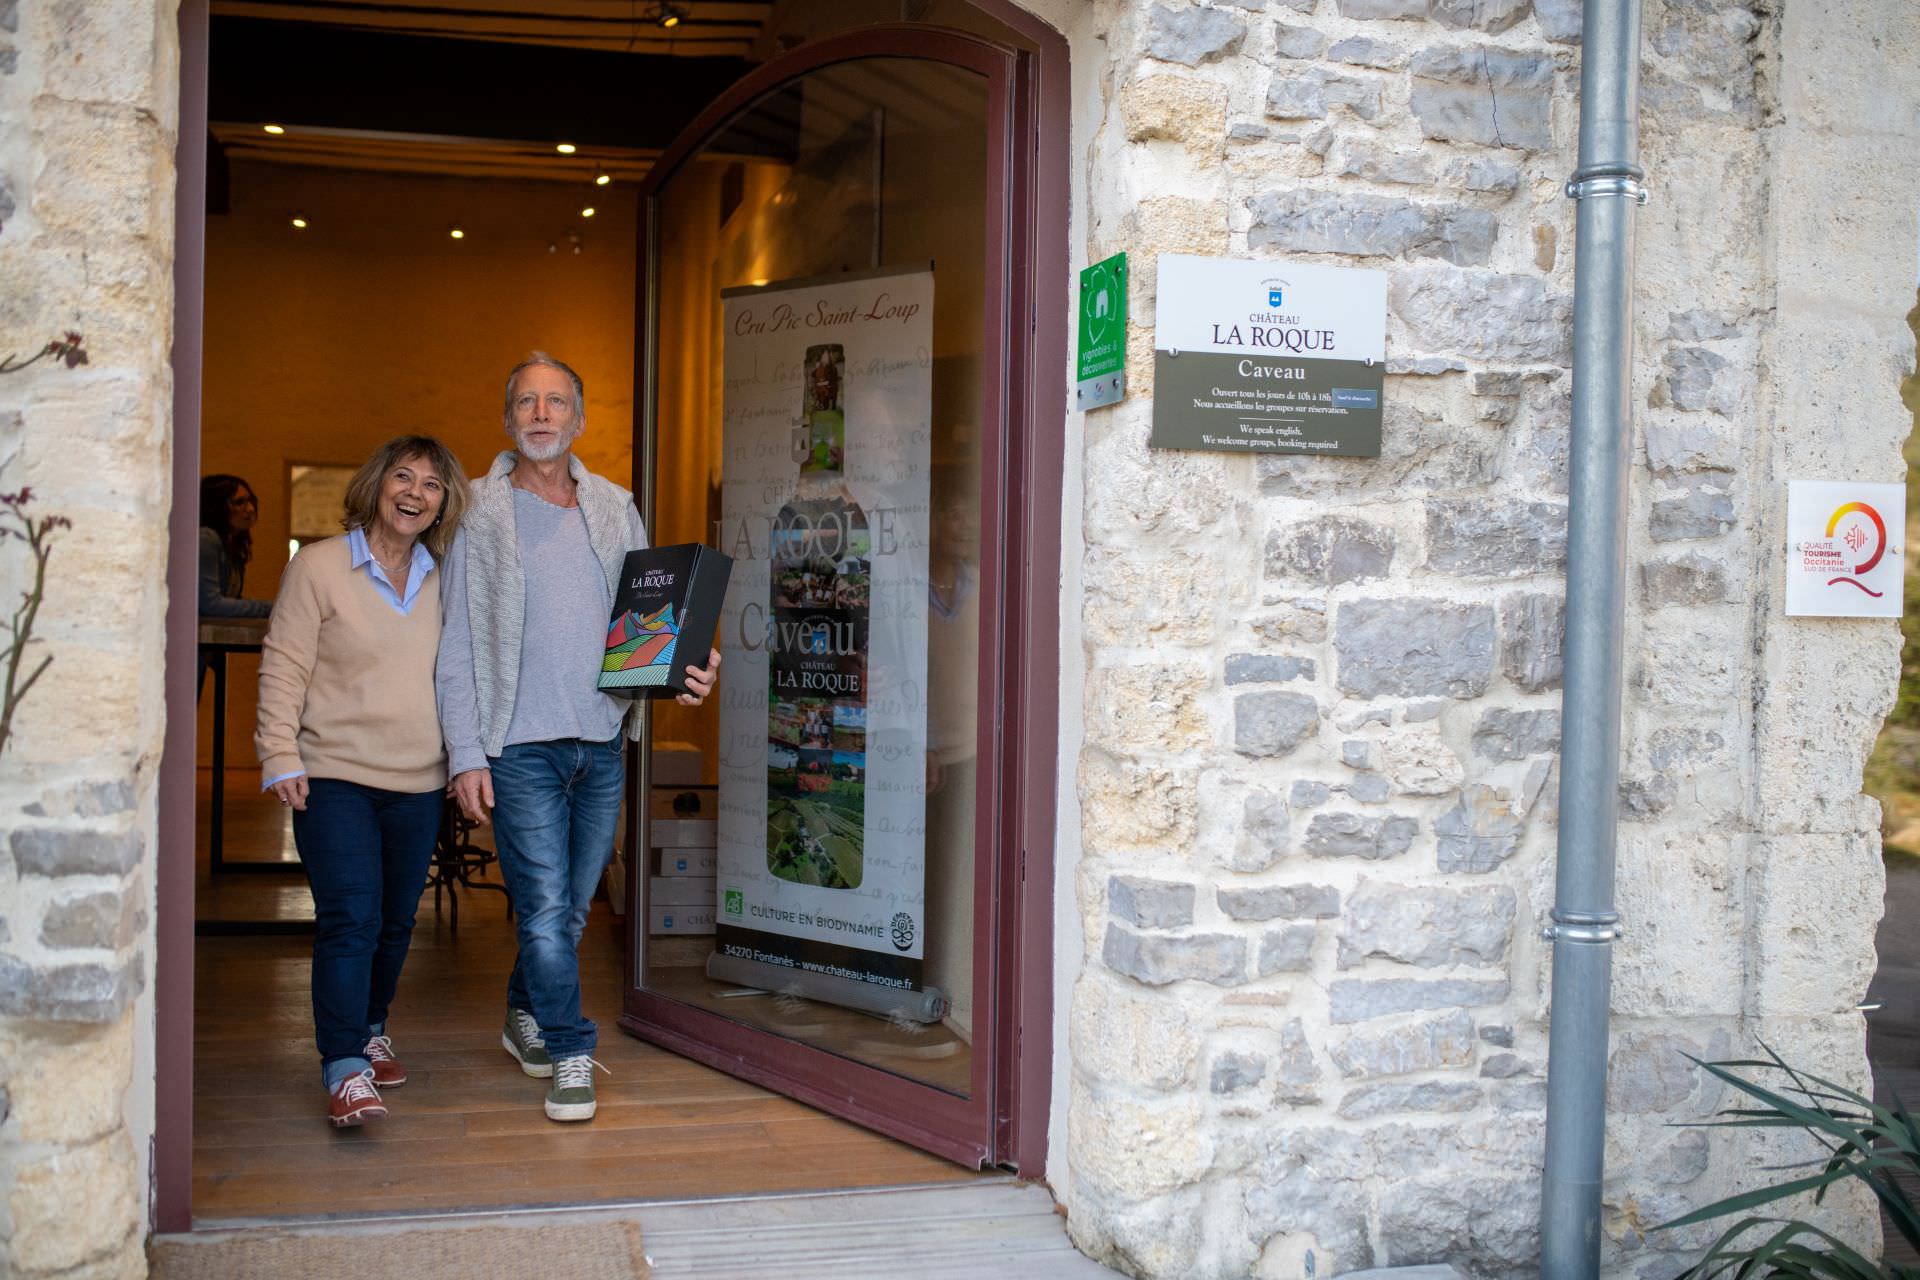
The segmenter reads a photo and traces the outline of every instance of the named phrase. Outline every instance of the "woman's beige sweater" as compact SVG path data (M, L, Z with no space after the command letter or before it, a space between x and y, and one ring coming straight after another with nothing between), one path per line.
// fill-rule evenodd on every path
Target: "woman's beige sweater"
M442 622L437 581L422 584L408 615L398 612L367 572L352 569L347 537L339 536L303 547L285 569L263 647L255 740L264 781L302 770L312 777L339 779L398 792L422 792L445 787L445 755L435 699L434 668Z

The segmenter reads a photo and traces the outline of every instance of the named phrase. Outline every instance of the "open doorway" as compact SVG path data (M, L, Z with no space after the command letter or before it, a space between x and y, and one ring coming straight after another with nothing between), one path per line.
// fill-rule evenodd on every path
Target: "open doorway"
M1031 56L950 28L990 26L971 4L907 5L934 30L909 30L897 6L652 5L625 24L581 15L487 14L456 4L214 6L209 55L199 470L243 477L259 510L241 596L270 601L292 550L330 533L341 477L387 438L411 430L438 435L476 476L500 446L500 377L531 348L553 350L585 377L588 428L576 451L588 468L634 487L657 540L706 534L720 498L721 416L665 401L663 335L692 333L668 292L678 238L704 234L741 260L683 281L712 320L728 287L758 288L750 223L810 181L871 214L856 239L883 258L819 267L862 277L895 249L946 268L944 323L975 317L931 346L947 435L927 467L977 541L984 517L1000 539L976 567L980 647L962 691L977 716L980 763L940 852L941 938L925 954L973 1004L905 1037L893 1019L822 1010L820 1043L783 997L750 1010L701 977L712 939L658 919L659 886L672 880L647 820L658 803L715 801L719 715L656 715L650 749L631 752L624 845L580 949L587 1010L604 1028L598 1055L613 1071L590 1129L556 1134L498 1038L514 941L486 833L448 825L441 884L426 891L390 1028L412 1074L381 1126L335 1133L324 1124L307 994L311 909L285 813L261 794L250 747L258 640L235 623L201 631L202 653L217 669L196 709L190 1179L161 1124L161 1224L248 1220L847 1188L954 1180L995 1162L1038 1173L1044 1143L1052 712L1010 714L973 698L985 678L1015 702L1053 652L1057 516L1047 513L1058 448L1031 451L1036 404L1058 406L1026 376L1065 335L1061 306L1033 303L1042 267L1065 279L1063 182L1035 183L1032 150L1001 145L1017 127L1033 129ZM987 136L977 216L885 198L889 147L902 174L936 159L915 133L951 132L954 101ZM821 725L833 785L865 782L865 719L838 714ZM661 209L692 191L717 225L664 228ZM1030 238L1043 184L1060 239L1042 250ZM829 242L790 217L773 233L816 248ZM881 216L937 222L944 243L896 220L890 243ZM163 1054L161 1114L179 1098ZM955 236L987 237L990 253L964 253ZM775 35L767 24L784 8L793 31ZM970 75L958 94L925 86ZM878 78L837 69L866 59Z

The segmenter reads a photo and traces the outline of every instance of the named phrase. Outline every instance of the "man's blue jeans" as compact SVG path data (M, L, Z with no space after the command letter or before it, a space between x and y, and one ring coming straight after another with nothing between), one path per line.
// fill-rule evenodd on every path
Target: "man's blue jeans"
M322 1059L323 1081L329 1089L348 1074L368 1070L365 1048L371 1035L382 1034L411 941L414 923L438 832L444 796L440 789L416 794L384 790L342 779L310 778L307 808L292 813L295 842L314 897L316 922L311 979L317 1045Z
M612 854L624 783L624 741L618 734L605 743L569 739L510 745L490 762L494 794L493 826L501 870L516 912L519 953L508 987L508 1006L530 1012L538 1023L552 1060L590 1054L597 1045L597 1025L582 1013L578 949L593 894Z

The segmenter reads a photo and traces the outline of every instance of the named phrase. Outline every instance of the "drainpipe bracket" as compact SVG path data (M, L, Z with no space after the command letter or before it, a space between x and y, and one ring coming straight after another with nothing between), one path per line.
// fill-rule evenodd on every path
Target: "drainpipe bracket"
M1567 912L1557 910L1552 913L1553 923L1544 927L1541 932L1542 940L1553 943L1564 942L1599 945L1610 944L1620 938L1619 916L1615 913L1589 913Z
M1635 166L1605 166L1577 171L1564 187L1566 197L1575 200L1599 197L1625 197L1631 199L1638 205L1645 205L1649 199L1649 192L1643 181L1644 172Z

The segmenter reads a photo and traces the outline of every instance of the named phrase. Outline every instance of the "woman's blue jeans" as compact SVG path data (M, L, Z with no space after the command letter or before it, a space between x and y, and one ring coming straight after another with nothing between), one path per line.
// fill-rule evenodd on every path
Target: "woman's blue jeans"
M312 995L316 1035L325 1084L330 1087L350 1072L368 1068L365 1051L369 1038L383 1029L405 960L440 823L444 792L407 793L380 789L339 779L310 778L306 810L293 812L294 838L315 902L316 926L312 968Z
M582 1013L578 950L594 891L612 855L624 784L624 741L619 735L603 743L571 739L510 745L490 762L494 795L493 827L500 868L515 909L519 950L508 988L508 1006L530 1012L539 1024L547 1051L553 1060L590 1054L597 1045L597 1025Z

